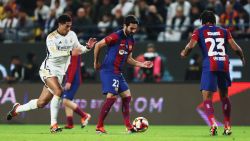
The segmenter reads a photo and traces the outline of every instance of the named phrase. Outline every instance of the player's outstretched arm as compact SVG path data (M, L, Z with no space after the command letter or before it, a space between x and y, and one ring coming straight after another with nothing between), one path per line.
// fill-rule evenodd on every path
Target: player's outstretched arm
M102 39L102 40L98 42L95 44L94 53L94 68L95 70L99 70L101 65L100 66L99 58L101 47L102 49L105 45L106 47L106 44L105 39Z
M89 51L92 49L97 41L96 42L96 38L90 38L86 44L86 46L81 45L77 39L77 45L78 43L77 47L72 49L72 56L75 56L80 55Z
M192 49L196 46L197 42L196 40L192 39L191 39L189 43L186 45L185 49L182 50L180 54L180 56L184 58L189 55Z
M152 68L153 66L153 62L149 61L140 62L133 59L132 57L132 53L130 53L127 59L127 63L134 66L146 68Z
M243 65L245 65L246 64L244 55L242 50L240 46L235 42L233 38L229 39L228 41L231 47L240 58L242 61Z

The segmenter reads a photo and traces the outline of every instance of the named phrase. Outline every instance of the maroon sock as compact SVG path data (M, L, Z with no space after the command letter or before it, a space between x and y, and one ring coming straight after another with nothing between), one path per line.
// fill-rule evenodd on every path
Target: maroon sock
M230 120L231 108L231 104L228 97L226 97L221 100L222 104L222 108L224 116L224 125L226 129L229 125L230 127Z
M214 110L212 102L212 100L205 100L203 103L204 108L206 113L208 117L208 119L210 123L210 125L213 125L215 123L214 114Z
M103 123L106 117L112 106L116 100L116 98L107 98L102 107L98 120L97 128L103 127L105 125Z
M129 105L131 100L131 96L123 98L122 99L122 112L124 120L124 125L125 123L126 127L130 129L132 126L130 122L130 116Z
M82 118L87 116L86 113L85 113L77 106L75 110L73 111L76 113L80 116L82 117Z
M69 126L73 126L73 117L71 116L67 116L67 125Z

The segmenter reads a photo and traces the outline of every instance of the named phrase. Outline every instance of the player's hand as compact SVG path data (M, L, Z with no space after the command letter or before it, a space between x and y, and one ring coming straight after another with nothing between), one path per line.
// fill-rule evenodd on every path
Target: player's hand
M99 70L101 66L102 65L98 62L99 63L94 63L94 68L95 70Z
M186 58L187 55L186 54L185 50L182 50L180 54L180 55L182 58Z
M77 56L82 54L82 49L78 47L74 48L72 50L72 56Z
M153 66L153 62L151 61L146 61L142 63L142 67L145 68L152 68Z
M92 49L97 41L96 38L90 38L86 44L86 46L88 49Z
M71 87L71 83L69 83L67 82L64 87L64 90L69 90Z

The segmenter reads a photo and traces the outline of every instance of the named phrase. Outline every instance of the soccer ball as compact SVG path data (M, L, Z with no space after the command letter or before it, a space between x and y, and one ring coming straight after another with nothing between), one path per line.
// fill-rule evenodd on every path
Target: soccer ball
M143 132L144 132L148 129L149 125L148 120L146 118L142 117L138 117L134 119L136 120L133 121L133 126L138 130L136 131Z

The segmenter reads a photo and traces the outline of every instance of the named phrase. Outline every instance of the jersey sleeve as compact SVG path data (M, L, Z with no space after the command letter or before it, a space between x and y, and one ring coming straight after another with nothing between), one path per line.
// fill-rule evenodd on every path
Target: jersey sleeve
M197 28L195 31L194 29L194 31L191 38L192 39L196 41L198 41L199 37L199 33Z
M67 51L63 50L58 50L58 47L56 46L55 39L50 37L49 36L46 40L46 45L49 53L51 57L57 57L66 56L70 56L70 54L71 50L65 50Z
M80 43L76 34L74 33L76 32L73 32L74 40L74 49L76 47L80 47L82 51L82 55L83 54L91 50L92 49L89 49L85 46L80 44Z
M76 73L77 68L77 64L78 58L80 56L72 56L71 58L71 62L68 68L67 76L68 80L67 78L67 83L72 83L74 79L74 77Z
M118 40L119 37L118 36L116 33L113 33L104 38L105 41L107 45L115 44Z
M226 39L227 37L227 40L232 39L232 37L231 32L227 29L226 31L227 35Z

